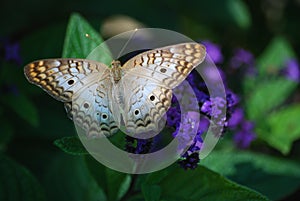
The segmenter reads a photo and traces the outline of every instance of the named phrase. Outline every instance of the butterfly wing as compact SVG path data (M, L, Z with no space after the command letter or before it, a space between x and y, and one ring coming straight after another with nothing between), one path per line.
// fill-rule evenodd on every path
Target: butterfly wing
M90 82L92 76L96 77L104 73L107 68L104 64L94 61L82 59L47 59L43 60L35 61L25 66L24 71L26 77L28 81L40 87L53 97L58 100L64 102L71 102L73 93L81 89ZM93 80L97 80L96 78Z
M85 134L90 137L94 137L109 136L117 132L118 128L117 124L114 119L114 116L111 109L110 102L112 99L111 95L112 83L108 75L106 78L99 81L89 86L85 87L85 89L79 93L74 93L72 101L72 106L71 115L73 120L77 125L85 130Z
M122 114L125 126L128 132L135 134L146 133L149 131L161 131L161 126L159 123L160 119L170 106L171 105L172 91L169 89L158 85L154 83L150 79L138 76L127 74L121 80L119 84L121 88L124 103L120 105L122 109Z
M85 130L88 136L101 135L101 134L108 135L112 134L116 131L115 126L115 122L109 106L109 95L111 92L111 88L110 75L107 66L101 63L94 61L82 59L47 59L30 63L24 68L25 75L30 82L40 87L53 97L56 99L65 103L65 107L68 115L74 122Z
M162 116L169 108L171 104L172 93L172 89L179 85L188 75L189 73L205 59L206 51L203 45L196 43L185 43L171 46L170 46L145 52L134 57L124 64L122 68L125 74L118 84L120 88L124 87L124 111L123 113L125 124L133 133L142 133L150 129L159 127L158 123Z
M206 55L206 51L204 46L198 43L183 43L156 49L147 51L134 57L125 63L122 68L124 70L125 74L129 72L138 76L142 76L146 77L150 79L154 82L158 84L167 88L172 89L179 85L188 75L191 71L201 63L202 63Z

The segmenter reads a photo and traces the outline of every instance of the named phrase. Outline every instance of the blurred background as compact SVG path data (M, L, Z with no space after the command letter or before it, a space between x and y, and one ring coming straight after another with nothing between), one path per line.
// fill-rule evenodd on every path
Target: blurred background
M176 31L206 45L208 52L219 68L224 79L227 89L236 95L238 102L229 122L228 130L218 145L216 154L200 162L204 165L240 184L253 188L273 200L295 200L300 194L300 97L299 82L300 78L298 61L300 48L300 0L266 0L182 1L174 0L160 1L156 0L124 1L103 1L29 0L25 1L3 0L0 4L0 93L0 150L1 154L0 169L1 188L20 191L29 196L46 197L47 200L95 200L97 185L88 170L83 156L68 155L54 145L53 141L63 137L76 135L72 122L67 118L63 105L55 100L40 89L28 83L23 74L23 66L36 59L61 57L67 25L71 14L76 12L83 16L95 29L105 39L127 30L143 27L162 28ZM22 200L17 192L14 200ZM42 192L34 196L32 192ZM27 175L23 180L20 175Z

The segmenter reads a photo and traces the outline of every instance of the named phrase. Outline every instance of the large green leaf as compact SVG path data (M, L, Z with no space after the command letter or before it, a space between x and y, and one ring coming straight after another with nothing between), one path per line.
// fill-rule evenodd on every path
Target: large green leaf
M291 105L279 111L278 111L271 113L267 119L268 127L269 125L269 130L261 133L261 137L265 140L272 146L279 150L284 154L288 154L290 150L294 141L300 139L300 105L298 104L296 105Z
M153 185L145 184L142 187L142 192L146 201L159 201L161 194L161 190L160 186L156 185Z
M86 162L89 169L91 173L97 182L99 186L103 189L107 196L107 200L111 201L115 201L120 199L127 191L129 187L131 180L131 176L127 174L115 171L104 166L100 163L90 156L86 156Z
M283 103L296 87L298 84L290 80L284 78L279 79L271 80L261 82L256 84L255 89L249 92L247 92L248 96L245 100L246 108L248 117L253 120L257 120L264 119L269 112L276 107Z
M274 38L266 48L263 53L258 59L257 62L259 70L262 74L275 71L283 67L283 66L287 60L295 57L295 54L290 44L285 38L278 36Z
M39 119L37 110L33 103L25 96L26 95L20 94L16 95L10 94L2 97L2 101L9 107L17 114L33 126L37 127L39 123Z
M214 151L206 158L201 161L201 164L228 177L233 180L256 190L266 195L273 200L279 200L295 191L300 185L300 165L287 160L266 155L242 151L238 151Z
M107 201L106 196L100 186L98 186L93 176L89 172L85 162L84 158L80 156L73 156L65 154L64 154L51 158L48 164L44 178L44 184L47 190L47 193L49 200L63 201L67 200L78 201L84 201L82 200L91 201Z
M89 154L88 152L82 144L79 138L75 136L71 136L69 137L65 137L55 140L54 144L58 147L63 151L70 154L75 155ZM124 138L124 134L120 131L114 134L115 135L109 137L110 142L116 146L122 149L123 149L125 145L123 144L125 143Z
M171 201L180 201L217 201L228 200L232 201L239 200L256 201L268 200L267 198L256 192L247 188L234 183L220 175L200 165L198 168L194 170L186 171L178 167L174 168L166 174L163 173L165 170L153 173L149 175L147 182L148 185L156 185L160 186L161 190L161 195L160 200ZM157 180L162 173L164 176L162 180ZM147 199L151 199L150 195ZM155 189L156 192L159 189Z
M88 152L82 144L79 138L74 136L70 136L72 137L66 137L59 139L55 140L54 143L55 145L65 152L69 154L76 155L82 155L89 154Z
M89 56L94 49L100 45L103 41L98 32L94 30L92 26L82 17L76 13L71 16L69 21L66 33L63 51L62 57L67 58L85 58ZM106 64L110 64L111 60L110 53L106 48L102 48L97 51L91 59L99 61Z
M19 200L26 201L40 201L45 200L45 196L41 187L37 181L31 174L29 171L9 158L3 155L0 155L0 200L7 201L15 201Z
M13 125L9 122L6 120L1 118L2 124L0 128L0 152L6 149L6 147L7 143L11 140L14 130Z

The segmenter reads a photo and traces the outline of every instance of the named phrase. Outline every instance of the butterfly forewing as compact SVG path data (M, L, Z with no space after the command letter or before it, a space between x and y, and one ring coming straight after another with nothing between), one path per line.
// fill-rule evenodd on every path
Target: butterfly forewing
M174 45L148 51L138 55L134 57L124 64L123 69L127 73L134 74L137 76L142 76L150 78L155 82L160 85L172 89L181 83L193 69L203 62L205 58L206 54L205 47L198 43L181 43L183 44Z
M33 62L27 65L24 70L25 75L30 82L34 84L39 86L46 91L53 97L58 100L64 102L68 102L72 101L72 97L73 93L83 88L87 85L93 80L97 81L97 76L101 75L107 67L103 64L98 62L82 59L46 59Z

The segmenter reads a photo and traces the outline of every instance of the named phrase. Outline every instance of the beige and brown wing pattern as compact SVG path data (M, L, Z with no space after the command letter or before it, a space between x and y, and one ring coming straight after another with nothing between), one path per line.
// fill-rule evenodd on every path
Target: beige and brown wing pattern
M75 124L82 128L87 136L108 136L114 133L118 130L112 114L109 102L111 91L111 82L109 70L106 65L98 62L84 59L46 59L33 62L27 65L24 70L25 75L30 82L42 88L53 97L58 100L64 102L68 116L73 120Z
M122 68L125 74L119 83L119 88L124 87L124 122L129 131L135 133L143 133L150 129L159 130L159 122L164 113L168 110L171 104L172 93L172 89L181 83L195 67L199 65L205 59L206 53L205 48L203 45L196 43L182 43L148 51L140 54L134 57L124 64Z
M32 83L40 87L56 99L63 102L71 102L73 93L81 89L93 79L92 77L96 77L102 74L107 68L104 64L94 61L82 59L47 59L35 61L25 66L24 71L26 78ZM94 79L95 81L98 79Z
M183 43L164 47L144 52L134 57L125 63L122 68L125 74L127 73L132 74L143 76L150 78L158 84L166 87L172 89L181 83L188 75L193 69L203 62L206 56L206 51L205 46L194 42L189 43Z

